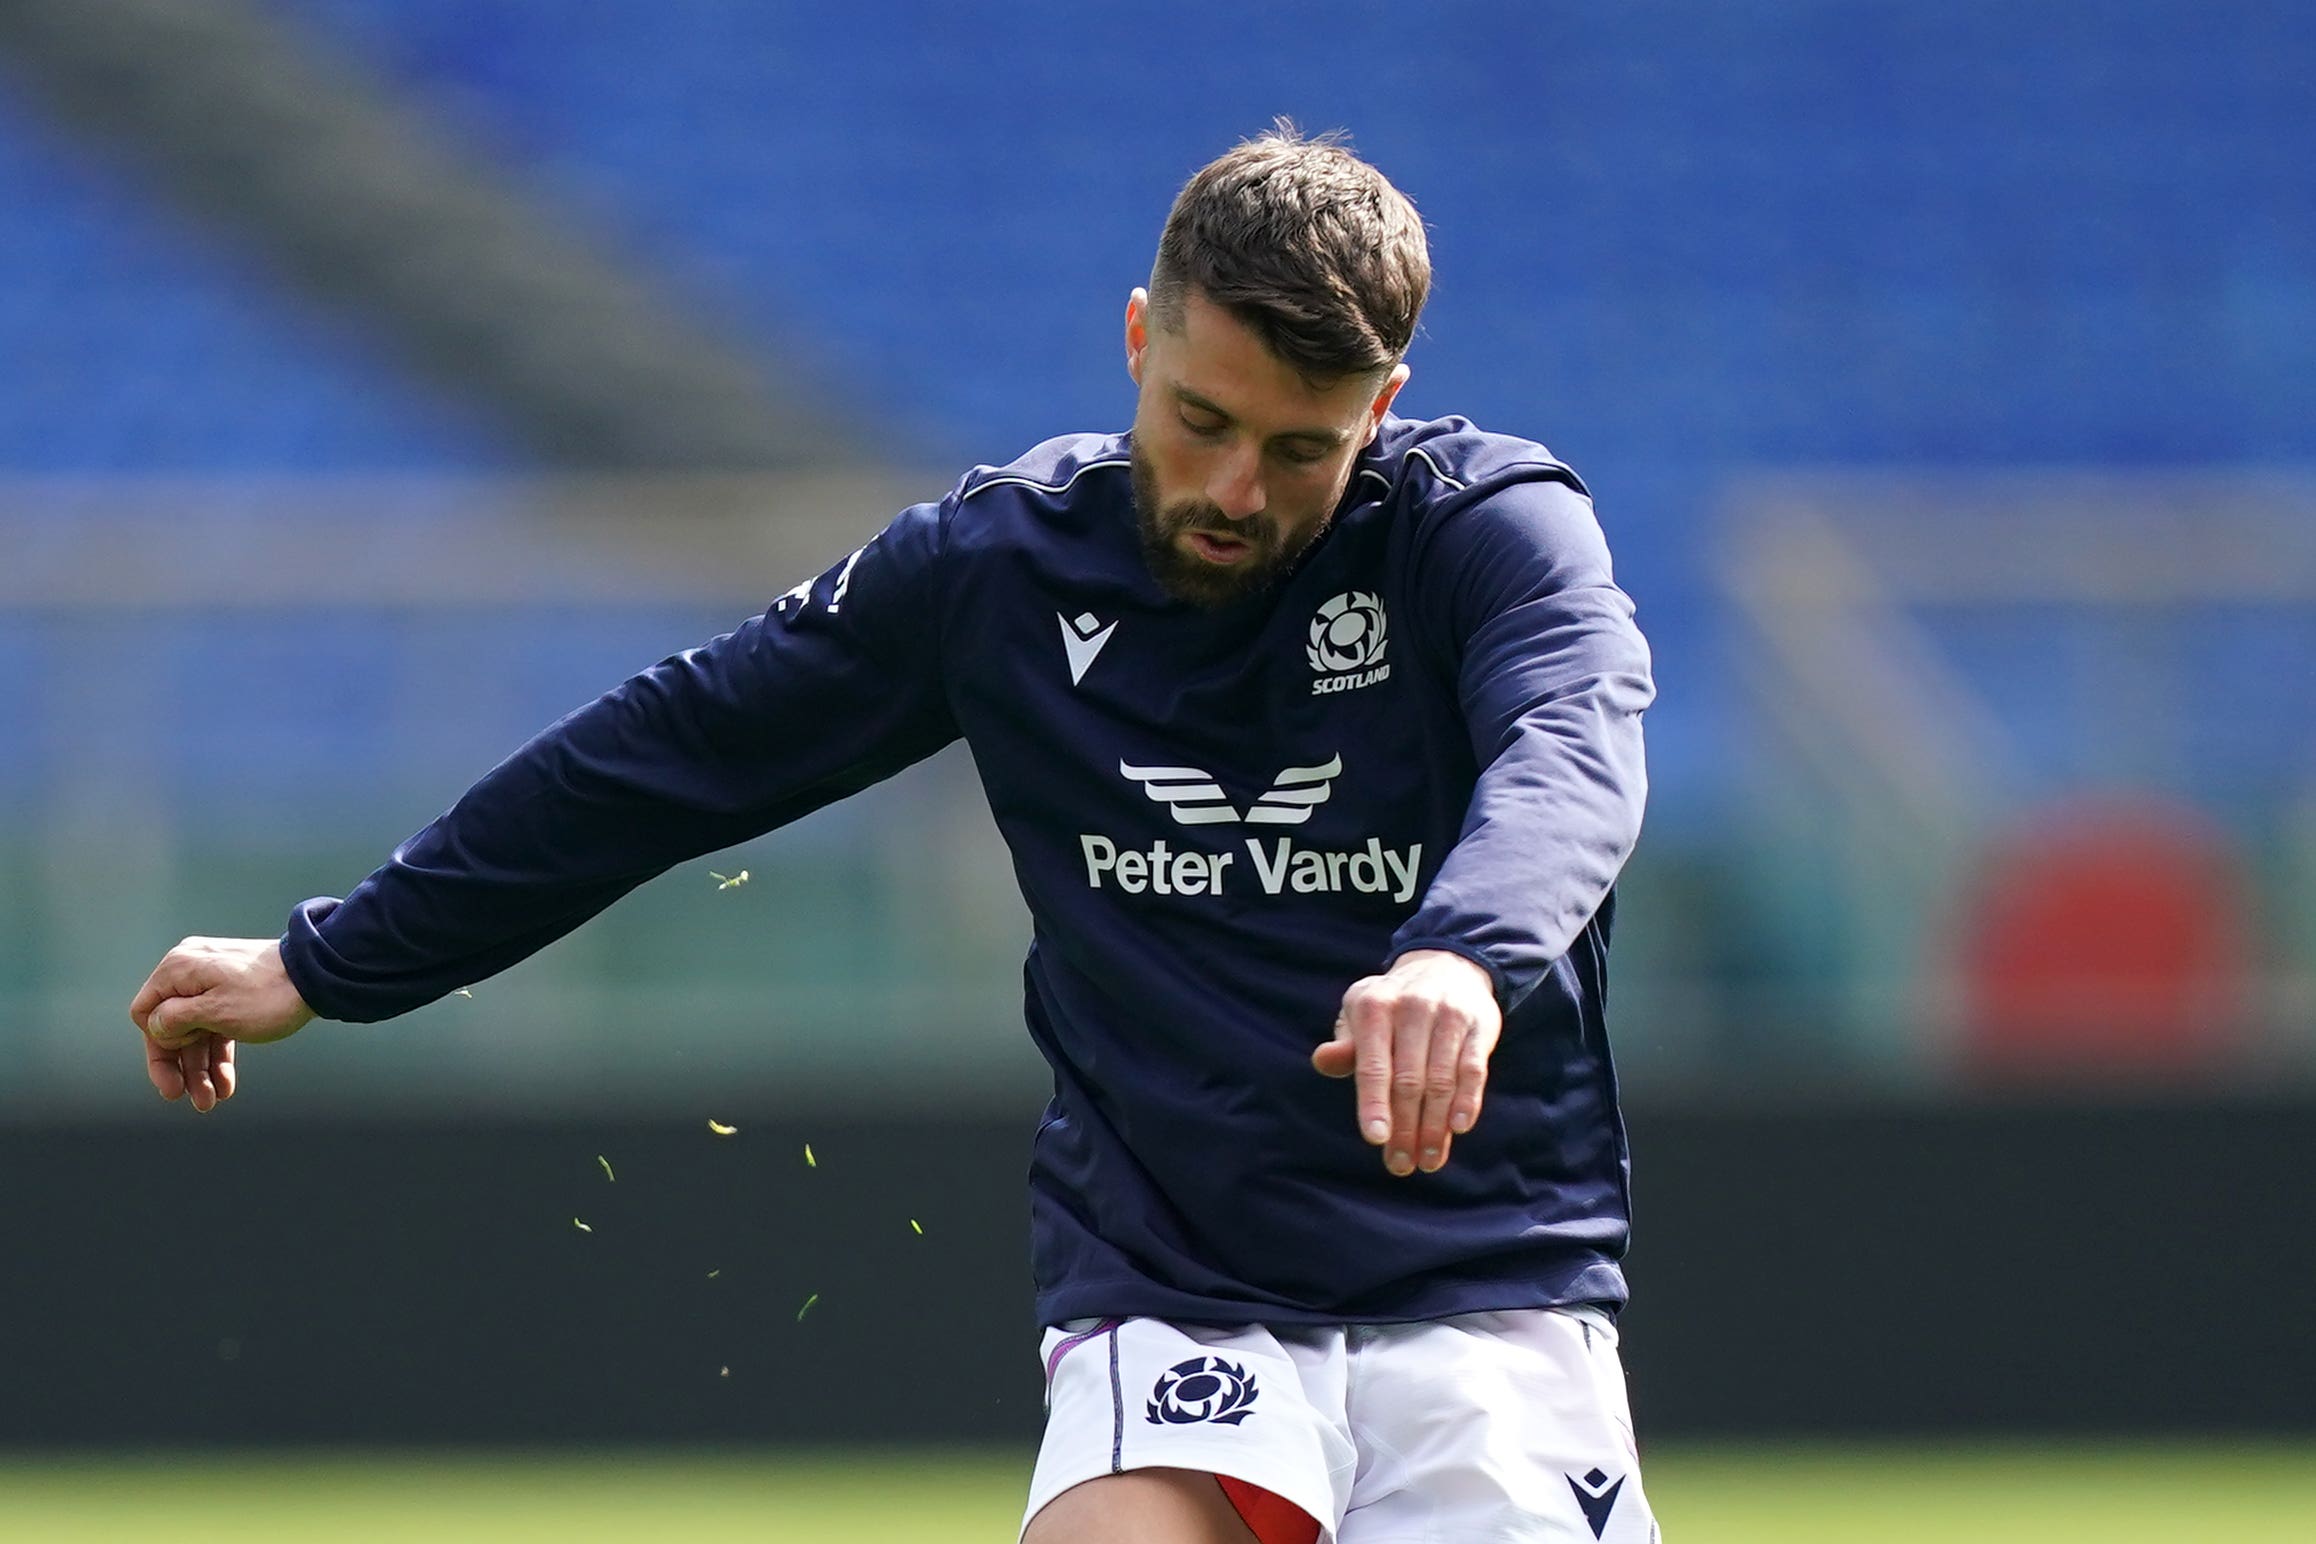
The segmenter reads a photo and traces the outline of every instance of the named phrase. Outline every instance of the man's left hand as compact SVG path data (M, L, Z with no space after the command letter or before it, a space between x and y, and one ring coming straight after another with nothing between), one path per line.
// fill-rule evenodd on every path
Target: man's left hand
M1356 1077L1359 1128L1370 1143L1383 1149L1385 1165L1395 1175L1437 1171L1447 1161L1453 1136L1469 1131L1480 1113L1488 1062L1501 1032L1502 1017L1489 974L1473 961L1448 951L1418 950L1401 955L1384 974L1361 979L1347 991L1330 1041L1313 1052L1313 1067L1330 1078Z

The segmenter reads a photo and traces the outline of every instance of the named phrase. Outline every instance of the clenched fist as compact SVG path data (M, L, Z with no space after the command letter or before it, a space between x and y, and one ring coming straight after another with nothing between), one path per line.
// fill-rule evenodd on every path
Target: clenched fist
M147 1039L148 1077L165 1100L190 1096L195 1109L206 1112L235 1091L234 1042L269 1042L284 1039L311 1021L314 1015L289 980L275 939L187 938L164 957L132 1001L129 1016Z

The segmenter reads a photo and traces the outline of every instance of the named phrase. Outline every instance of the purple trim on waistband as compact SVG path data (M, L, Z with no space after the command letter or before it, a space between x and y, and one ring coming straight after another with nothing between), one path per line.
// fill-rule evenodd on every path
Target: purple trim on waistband
M1046 1361L1045 1373L1046 1381L1050 1384L1061 1360L1068 1352L1083 1342L1115 1330L1125 1321L1118 1319L1105 1319L1086 1331L1069 1337L1057 1345Z

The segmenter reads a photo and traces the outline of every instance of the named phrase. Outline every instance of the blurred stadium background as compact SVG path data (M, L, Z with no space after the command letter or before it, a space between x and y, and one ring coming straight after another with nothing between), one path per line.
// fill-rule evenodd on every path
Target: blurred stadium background
M0 1532L199 1532L206 1503L129 1519L114 1455L212 1443L185 1496L285 1451L660 1447L659 1470L516 1466L506 1515L477 1500L467 1527L518 1533L577 1481L589 1527L640 1538L671 1520L793 1538L889 1536L811 1511L772 1481L833 1444L874 1444L841 1485L895 1505L926 1454L980 1443L990 1522L949 1507L908 1537L1003 1537L1038 1419L1018 1182L1043 1084L1017 1017L1024 916L961 754L717 861L670 874L528 966L388 1028L327 1028L247 1060L245 1098L207 1122L151 1099L122 1007L155 958L183 933L273 933L294 900L343 890L515 742L634 669L733 624L971 465L1130 415L1118 320L1181 179L1274 114L1349 131L1431 223L1438 282L1402 407L1539 435L1587 476L1659 659L1650 824L1620 908L1615 1028L1635 1136L1639 1225L1626 1347L1662 1517L1678 1539L1974 1537L2308 1538L2316 1521L2316 12L2289 0L1552 4L938 5L919 0L6 0L0 6L0 1355ZM341 1530L457 1489L447 1459L274 1488ZM700 1479L700 1444L753 1455ZM723 1484L730 1515L682 1510Z

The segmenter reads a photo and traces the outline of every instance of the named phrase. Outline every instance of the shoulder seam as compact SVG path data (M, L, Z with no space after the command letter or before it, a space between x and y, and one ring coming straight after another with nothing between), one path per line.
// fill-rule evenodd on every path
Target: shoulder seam
M1468 491L1469 484L1445 472L1423 446L1412 446L1402 453L1403 458L1414 457L1421 458L1438 479L1457 492ZM1576 475L1572 468L1552 458L1536 458L1510 463L1506 470L1511 466L1530 466L1542 468L1574 478Z
M1453 477L1446 473L1424 448L1418 446L1410 447L1403 456L1421 458L1437 478L1457 491L1466 491L1469 485Z
M1128 458L1111 457L1084 462L1065 480L1059 483L1041 482L1029 477L1017 474L994 476L961 492L957 498L960 504L993 487L1004 485L1017 485L1048 493L1064 492L1088 471L1102 467L1130 465Z

